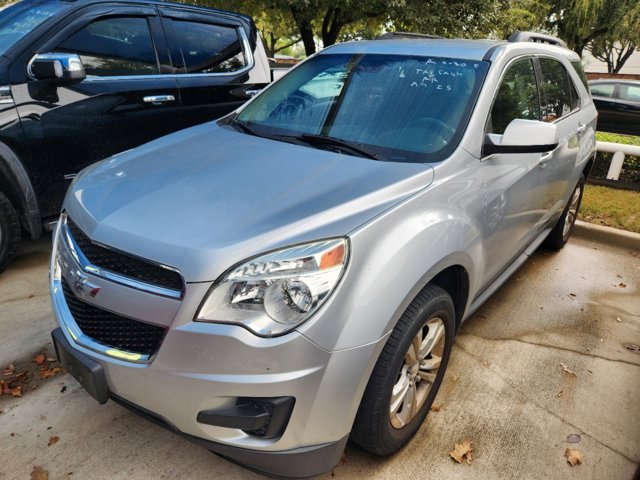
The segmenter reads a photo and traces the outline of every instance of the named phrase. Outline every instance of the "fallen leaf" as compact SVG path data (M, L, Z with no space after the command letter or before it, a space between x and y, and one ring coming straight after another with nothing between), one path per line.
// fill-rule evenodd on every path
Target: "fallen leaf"
M36 355L34 359L34 360L38 365L42 365L46 360L46 358L44 354L40 353L41 354Z
M578 465L582 463L582 455L580 451L576 449L568 448L566 448L564 455L567 459L567 462L572 466Z
M574 293L569 293L569 296L574 297L576 297L576 294Z
M10 389L9 392L12 396L13 397L22 397L22 386L18 386Z
M617 287L622 288L626 288L627 285L625 283L621 282L617 285Z
M431 411L437 412L441 410L442 408L442 404L440 403L434 403L430 408Z
M3 370L3 374L4 376L8 376L13 375L13 374L15 371L15 365L12 363L11 363Z
M569 435L568 435L566 440L568 444L569 443L579 443L581 440L581 436L577 434L571 434Z
M640 346L635 344L627 344L626 343L625 348L631 351L636 353L640 352Z
M48 446L51 446L55 444L59 441L59 437L57 436L51 436L48 443Z
M59 367L55 367L51 369L47 368L41 369L39 372L40 377L44 379L49 378L56 375L56 374L61 373L62 369Z
M31 480L48 480L49 476L48 471L38 466L34 466L34 467L31 473Z
M563 395L563 390L561 390L561 392L560 390L556 396L559 398L561 398Z
M460 444L456 443L454 450L450 452L450 456L459 463L465 462L470 465L473 459L473 454L474 448L473 443L470 439L466 438Z
M60 391L60 393L64 393L67 389L67 386L65 385L63 385Z
M567 365L563 363L560 363L564 372L568 373L574 376L577 376L577 374L573 371L570 369L569 369Z

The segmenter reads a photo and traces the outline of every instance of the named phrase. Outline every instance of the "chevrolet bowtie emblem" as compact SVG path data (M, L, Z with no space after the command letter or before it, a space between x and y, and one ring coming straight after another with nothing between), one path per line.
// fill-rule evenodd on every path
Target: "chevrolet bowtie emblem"
M71 276L73 280L73 290L78 296L85 297L89 296L93 298L98 294L101 288L94 284L90 282L88 277L79 270L74 270L76 271L71 271Z

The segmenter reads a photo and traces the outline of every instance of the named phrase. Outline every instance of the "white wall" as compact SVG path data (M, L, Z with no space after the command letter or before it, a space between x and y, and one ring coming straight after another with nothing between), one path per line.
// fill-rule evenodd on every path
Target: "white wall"
M594 58L589 51L584 49L582 59L585 71L588 73L607 73L607 68L606 63L600 61ZM619 73L622 74L633 74L640 75L640 53L637 49L632 56L628 59Z

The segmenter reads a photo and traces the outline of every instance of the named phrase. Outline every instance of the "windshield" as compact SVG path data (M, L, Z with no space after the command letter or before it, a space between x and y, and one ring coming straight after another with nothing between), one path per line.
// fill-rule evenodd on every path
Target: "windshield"
M402 162L432 162L442 160L454 150L464 130L488 67L486 62L457 59L374 54L321 54L309 60L288 74L243 109L235 120L253 134L281 139L297 138L318 148L332 147L330 142L318 142L318 136L346 142L372 153L369 157Z
M62 5L53 3L20 2L6 5L0 9L0 55L4 54L15 44L38 26L64 8L66 8Z

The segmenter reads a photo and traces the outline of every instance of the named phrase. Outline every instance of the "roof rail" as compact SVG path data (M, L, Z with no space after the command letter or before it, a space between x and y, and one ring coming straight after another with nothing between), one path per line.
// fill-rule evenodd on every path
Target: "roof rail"
M397 31L393 32L388 32L381 35L376 38L376 40L404 39L439 39L444 38L440 36L424 34L408 32L400 32Z
M566 48L568 48L566 43L562 40L556 37L542 33L525 31L520 31L516 30L508 39L509 42L528 42L543 43L550 44Z

